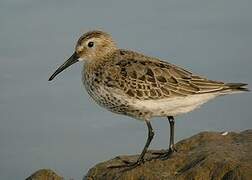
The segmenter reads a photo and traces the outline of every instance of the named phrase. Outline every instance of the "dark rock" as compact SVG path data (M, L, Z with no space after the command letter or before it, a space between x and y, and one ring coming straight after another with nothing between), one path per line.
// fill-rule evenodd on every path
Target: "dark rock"
M58 175L53 171L49 169L43 169L39 170L32 174L30 177L26 178L26 180L63 180L63 177L61 177Z
M147 160L154 156L153 153L158 151L149 151L146 157L147 161L142 165L129 171L123 172L119 172L123 169L109 169L108 166L122 164L122 160L135 161L138 155L128 156L121 156L105 162L98 164L91 169L88 172L84 179L91 180L110 180L114 179L147 180L171 180L175 179L182 180L252 180L252 130L248 130L240 133L231 132L226 135L222 135L222 133L212 132L203 132L184 140L183 140L176 144L176 147L178 151L171 155L170 159L164 160L153 160L149 161Z

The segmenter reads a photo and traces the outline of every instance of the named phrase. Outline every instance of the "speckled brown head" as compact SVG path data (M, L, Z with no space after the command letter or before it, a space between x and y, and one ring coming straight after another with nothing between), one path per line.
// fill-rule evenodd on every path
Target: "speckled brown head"
M115 50L116 48L115 42L112 39L110 35L104 32L100 31L91 31L84 34L84 35L80 37L76 45L75 51L79 58L79 61L83 61L84 60L89 61L96 60L104 56L108 53Z
M113 41L111 36L107 33L102 31L96 31L90 31L82 35L77 42L75 49L75 51L71 57L63 64L59 67L49 79L49 81L50 81L66 68L79 61L96 61L107 55L107 54L112 52L116 50L117 48L115 42Z

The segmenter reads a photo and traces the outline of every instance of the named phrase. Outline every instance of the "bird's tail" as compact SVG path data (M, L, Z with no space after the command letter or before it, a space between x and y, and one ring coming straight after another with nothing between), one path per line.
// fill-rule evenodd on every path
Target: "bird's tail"
M246 92L251 91L246 87L244 87L248 85L249 84L241 83L226 83L223 88L222 92L227 93L241 92L248 91Z

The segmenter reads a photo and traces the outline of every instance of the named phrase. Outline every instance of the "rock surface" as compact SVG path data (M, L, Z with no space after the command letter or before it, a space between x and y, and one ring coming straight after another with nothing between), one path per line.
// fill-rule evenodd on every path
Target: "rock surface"
M171 180L175 179L182 180L252 180L252 130L247 130L240 133L231 132L227 134L226 133L208 132L203 132L184 140L183 140L176 144L176 147L178 151L171 155L170 159L164 160L155 160L147 161L142 165L129 171L121 172L122 169L108 169L107 166L122 164L122 159L132 161L136 160L137 155L129 156L121 156L105 162L98 164L91 169L84 178L87 180L110 180L114 179L139 180ZM146 159L153 157L153 151L148 151Z
M40 170L39 170L32 174L30 177L26 178L26 180L63 180L63 178L58 175L53 171L49 169L42 169Z

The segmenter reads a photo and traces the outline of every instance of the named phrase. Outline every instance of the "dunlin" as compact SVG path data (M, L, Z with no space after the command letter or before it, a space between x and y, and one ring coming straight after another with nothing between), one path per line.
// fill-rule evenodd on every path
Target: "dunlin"
M82 75L83 84L91 97L100 105L113 112L130 116L136 119L144 121L147 125L148 129L148 137L145 145L137 161L133 163L124 164L117 167L135 167L144 162L144 156L153 137L154 133L150 121L152 117L167 117L170 124L170 141L168 150L158 155L158 158L166 159L175 151L174 142L174 116L189 112L199 107L206 102L218 96L229 94L236 92L248 91L246 84L240 83L226 83L218 81L209 80L206 78L192 73L180 67L157 58L147 56L133 51L118 49L116 44L110 35L101 31L90 31L81 36L76 44L75 51L71 57L62 65L61 65L49 79L49 82L59 73L71 65L79 61L84 63Z

